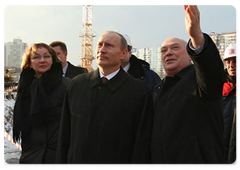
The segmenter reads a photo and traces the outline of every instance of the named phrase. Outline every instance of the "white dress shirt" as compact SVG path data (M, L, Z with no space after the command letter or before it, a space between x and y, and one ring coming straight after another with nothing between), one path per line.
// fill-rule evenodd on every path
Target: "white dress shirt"
M118 70L106 76L103 75L99 69L99 72L100 78L105 77L109 80L113 78L120 70L120 67Z

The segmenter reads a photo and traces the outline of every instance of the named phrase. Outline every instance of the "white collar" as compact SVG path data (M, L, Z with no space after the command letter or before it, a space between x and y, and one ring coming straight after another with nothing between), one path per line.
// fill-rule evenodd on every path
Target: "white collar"
M118 70L106 76L103 75L99 69L100 78L105 77L109 80L113 78L120 70L120 67Z
M123 69L127 74L130 67L130 62L123 68Z
M63 69L63 76L64 78L68 67L68 62L65 67Z

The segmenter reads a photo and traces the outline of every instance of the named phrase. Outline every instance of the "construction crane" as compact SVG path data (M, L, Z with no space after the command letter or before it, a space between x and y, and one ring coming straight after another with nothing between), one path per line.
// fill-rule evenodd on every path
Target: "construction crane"
M92 32L92 5L83 5L82 22L82 31L79 35L80 38L81 36L82 42L82 52L80 57L81 61L81 67L87 68L89 73L90 72L93 71L92 64L92 60L94 60L93 53L93 37L97 36L96 35L96 33Z

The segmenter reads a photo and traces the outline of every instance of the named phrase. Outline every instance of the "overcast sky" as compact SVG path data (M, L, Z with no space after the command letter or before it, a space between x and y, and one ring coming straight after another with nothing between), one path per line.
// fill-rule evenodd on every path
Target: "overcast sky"
M166 5L93 5L93 30L97 35L94 39L94 53L96 42L100 35L109 30L119 30L128 34L132 42L134 48L155 47L160 45L166 39L170 37L177 37L185 39L187 41L189 37L186 32L184 20L185 16L185 12L182 5L176 5L172 6ZM53 5L49 6L43 5L17 5L11 4L4 7L4 43L13 41L14 38L18 38L30 45L36 42L43 42L48 44L53 41L60 40L65 42L68 48L68 60L75 65L79 65L81 61L78 56L81 54L81 39L77 34L82 31L82 5ZM219 33L232 32L236 31L236 5L223 5L219 6L205 5L200 5L199 8L201 15L201 25L202 31L209 34L213 32ZM94 60L93 67L96 67L96 61Z

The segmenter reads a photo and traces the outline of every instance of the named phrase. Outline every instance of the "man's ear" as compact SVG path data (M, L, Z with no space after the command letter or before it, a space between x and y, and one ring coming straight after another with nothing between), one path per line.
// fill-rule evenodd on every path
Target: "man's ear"
M122 52L121 60L122 59L123 60L126 56L128 54L128 50L126 49L125 48Z
M130 49L129 54L130 52L130 57L128 58L131 58L132 53Z

